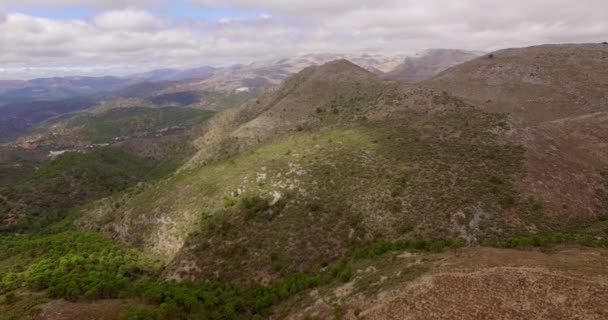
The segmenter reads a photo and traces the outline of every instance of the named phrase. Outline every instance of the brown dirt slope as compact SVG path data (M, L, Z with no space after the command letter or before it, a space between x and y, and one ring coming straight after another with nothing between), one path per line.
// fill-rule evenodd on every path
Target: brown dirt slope
M325 288L308 293L287 303L293 312L286 319L303 319L308 316L317 316L324 319L339 313L345 319L541 319L606 319L608 315L608 272L602 267L608 263L608 254L605 250L570 248L557 249L549 254L536 251L519 251L476 248L456 253L417 255L397 253L391 258L372 261L360 266L353 281L337 288Z
M578 45L546 45L524 48L501 50L447 70L434 78L429 84L466 99L481 107L501 112L507 112L518 118L532 122L541 122L608 110L608 45L600 44L580 44Z

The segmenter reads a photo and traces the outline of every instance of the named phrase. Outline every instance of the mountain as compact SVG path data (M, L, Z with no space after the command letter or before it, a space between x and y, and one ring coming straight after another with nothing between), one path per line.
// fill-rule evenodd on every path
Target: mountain
M346 59L362 67L374 72L386 72L392 69L401 62L404 56L389 56L377 54L310 54L299 56L260 61L245 65L237 65L217 70L213 75L206 79L178 85L170 89L170 91L181 91L194 88L210 91L229 92L240 89L253 90L263 89L278 84L289 76L294 74L307 67L324 64L333 60Z
M141 80L151 82L176 81L196 79L204 79L210 77L218 68L207 66L202 67L187 69L159 69L151 71L144 73L137 74L129 76L128 78Z
M293 272L310 272L336 259L380 234L387 240L426 238L474 243L524 231L526 226L511 221L506 213L515 209L518 217L525 220L532 207L515 186L522 169L523 150L519 146L505 143L501 135L511 127L505 116L482 112L452 96L421 87L383 81L372 73L345 60L337 60L318 67L310 67L289 78L278 88L212 120L206 133L196 142L200 151L181 172L158 185L148 187L137 195L122 199L119 206L103 201L96 205L78 222L81 227L96 230L162 258L168 263L164 275L171 279L203 279L219 272L224 279L240 282L257 281L270 284Z
M460 50L444 49L430 49L419 53L411 57L406 57L404 62L384 75L385 78L399 80L409 82L416 82L430 79L434 76L443 71L457 65L475 59L484 53Z
M548 203L543 193L525 186L530 170L530 155L538 151L534 145L513 137L514 132L528 128L503 113L487 112L445 90L431 89L432 85L415 86L382 80L372 73L345 60L337 60L318 67L310 67L286 79L281 86L238 108L229 111L213 119L207 131L196 143L200 151L180 172L160 185L152 186L135 196L122 199L118 209L111 202L103 201L93 207L77 224L86 229L91 228L163 259L168 264L162 275L169 279L204 279L219 273L223 279L244 283L253 280L265 284L276 283L286 275L316 270L378 237L384 241L414 241L421 238L444 243L491 243L533 231L543 234L555 232L600 232L590 223L597 220L606 206L587 206L588 213L569 216L568 224L557 218L552 208L563 204ZM606 180L586 180L601 196ZM570 174L587 174L571 168ZM439 76L447 77L455 68Z
M0 106L5 104L22 102L59 100L85 96L98 93L116 90L124 87L132 83L132 80L123 78L111 77L72 77L50 78L43 78L24 81L0 81Z
M295 61L279 67L235 66L233 75L211 83L223 70L207 79L172 83L150 95L121 99L135 103L163 95L184 92L233 92L255 75L265 79L262 93L237 106L194 120L201 110L187 107L99 107L39 128L90 139L127 135L130 142L45 162L32 154L0 153L9 160L27 156L24 167L41 167L25 180L12 176L8 166L0 174L12 183L0 191L0 213L11 224L14 211L29 203L37 204L34 213L59 212L52 224L39 220L38 233L0 235L0 313L16 319L29 311L36 316L67 314L76 319L91 314L132 319L278 319L559 318L604 318L608 293L606 262L608 243L608 118L602 92L606 92L606 45L587 44L543 46L496 51L453 67L429 79L414 83L387 79L376 68L342 59L295 68ZM173 120L192 126L188 134L151 148L139 147L141 140ZM187 144L188 149L163 176L151 176L160 163L145 164L156 153L173 155L173 140ZM377 66L392 64L374 57ZM118 150L132 154L112 156ZM75 156L92 157L69 162ZM325 55L306 58L321 61ZM30 199L51 199L47 202L35 202Z
M51 118L93 107L97 103L96 99L87 97L53 101L32 101L8 104L0 107L0 142L5 142L19 137L30 132L31 129L40 123Z
M520 49L506 49L479 58L446 71L433 79L433 83L438 87L463 97L487 109L509 113L526 121L541 122L606 110L608 103L606 95L608 67L605 63L608 58L608 46L603 44L566 44L537 46Z

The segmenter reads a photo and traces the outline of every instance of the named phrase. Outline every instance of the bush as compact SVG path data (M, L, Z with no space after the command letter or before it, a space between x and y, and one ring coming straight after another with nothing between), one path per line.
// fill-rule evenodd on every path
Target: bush
M555 233L557 234L536 235L512 237L490 245L505 248L515 248L538 247L546 247L552 244L576 244L589 247L605 247L607 243L594 239L593 236L587 234L577 235L562 233Z
M395 226L396 231L400 234L403 235L410 232L414 230L414 226L408 221L399 221Z
M11 305L9 304L14 304L18 299L15 293L14 292L10 292L5 295L3 301L2 299L2 304Z
M531 204L531 210L536 213L538 213L542 212L543 208L544 208L543 204L540 200L536 199L532 199Z
M312 201L307 205L308 209L312 212L316 212L320 211L321 207L321 204L317 201Z
M258 214L264 212L270 208L268 201L258 196L254 196L252 197L244 197L241 201L240 205L245 214L245 216L249 219L254 217Z

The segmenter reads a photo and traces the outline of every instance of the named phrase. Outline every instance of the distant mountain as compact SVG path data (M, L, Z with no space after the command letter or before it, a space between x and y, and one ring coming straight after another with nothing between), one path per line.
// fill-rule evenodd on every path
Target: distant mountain
M133 80L125 78L111 77L67 77L45 78L36 79L25 81L0 81L0 105L5 105L11 103L16 103L34 101L45 101L66 99L83 96L112 91L125 87L133 83Z
M419 53L411 57L406 57L404 62L389 72L384 75L385 78L399 80L409 82L414 82L426 80L451 67L475 59L484 53L460 50L444 49L430 49Z
M232 92L236 90L258 90L270 87L278 84L289 76L294 74L309 66L321 65L334 60L346 59L370 71L378 74L390 71L400 64L406 56L400 55L392 56L377 54L310 54L293 57L283 58L255 62L247 65L237 65L216 70L214 74L206 79L181 83L169 88L166 92L174 92L194 90L201 90L223 92Z
M48 119L69 113L90 108L97 104L97 100L89 97L81 97L52 101L33 101L8 104L0 107L0 142L4 142L18 137L28 132L36 125Z
M128 78L146 81L150 82L173 81L177 81L195 79L205 79L211 76L218 69L213 67L207 66L202 67L189 69L162 69L154 70L149 72L132 75L128 77Z

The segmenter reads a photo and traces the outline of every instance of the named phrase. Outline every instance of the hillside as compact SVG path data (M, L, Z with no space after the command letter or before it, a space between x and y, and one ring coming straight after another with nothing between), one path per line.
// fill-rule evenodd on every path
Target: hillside
M608 200L605 182L606 161L608 149L602 138L608 135L604 113L608 112L608 102L606 94L608 87L608 44L584 44L580 45L548 45L517 49L501 50L453 68L435 77L428 85L460 97L484 110L511 114L516 125L509 140L526 147L525 165L526 175L520 185L539 198L557 224L573 223L569 219L592 219L605 210Z
M100 107L89 111L61 117L36 128L36 133L13 143L0 147L0 218L2 231L30 231L42 228L67 216L74 207L114 194L149 180L159 178L175 170L196 151L189 141L213 114L213 112L185 107Z
M448 70L435 77L431 83L435 86L461 97L489 110L509 113L518 118L533 122L549 121L601 111L606 111L608 104L606 93L608 86L608 44L584 44L582 45L547 45L516 49L507 49L486 55Z
M71 207L104 197L123 190L145 180L154 168L154 163L148 160L134 156L118 148L102 148L93 152L85 154L75 153L68 153L60 156L54 161L43 165L34 172L15 183L3 186L0 190L2 209L0 213L3 231L13 231L34 230L65 217Z

